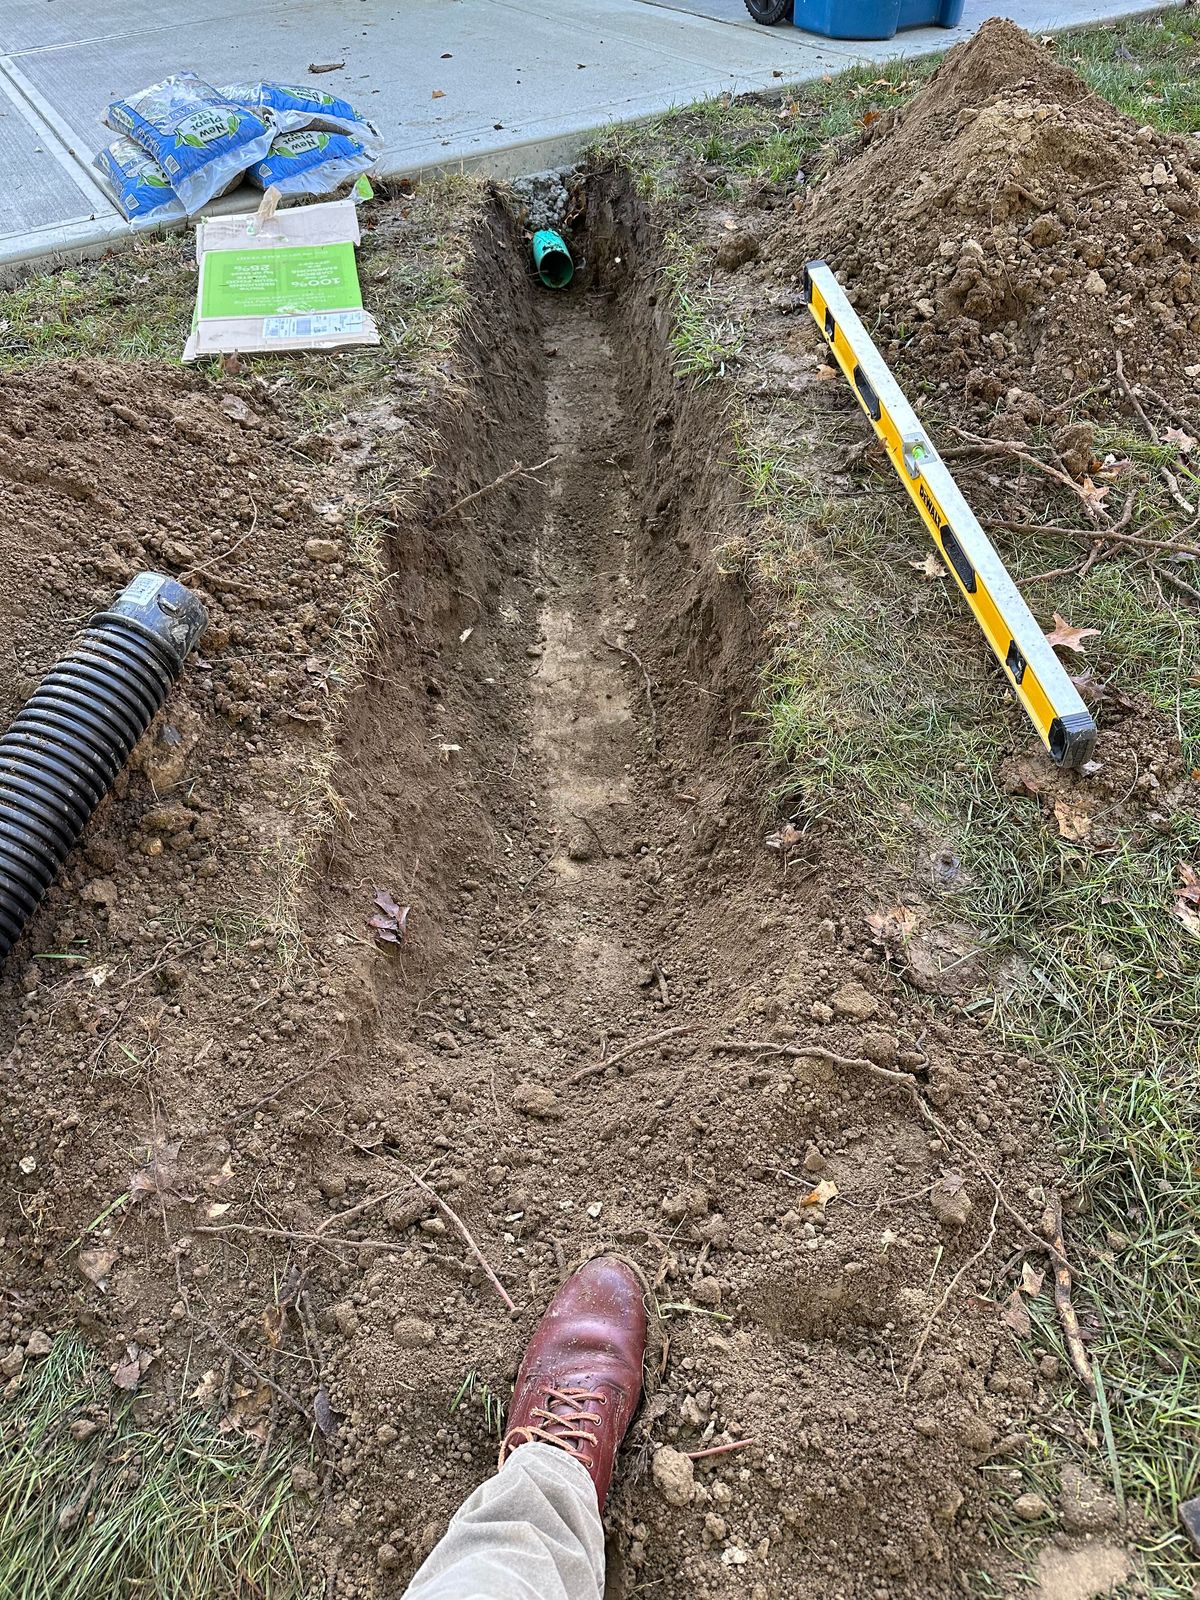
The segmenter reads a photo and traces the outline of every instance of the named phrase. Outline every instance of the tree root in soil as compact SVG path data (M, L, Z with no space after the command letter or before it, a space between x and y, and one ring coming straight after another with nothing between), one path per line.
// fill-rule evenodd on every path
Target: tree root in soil
M652 680L640 657L629 647L621 643L603 637L602 641L606 647L615 652L627 656L640 670L643 676L649 719L650 743L652 755L657 755L658 745L657 716L653 694Z
M534 466L527 468L520 462L515 463L513 467L487 484L460 499L431 519L430 526L437 527L456 513L509 482L519 477L532 477L557 460L557 456L552 456Z
M696 1031L697 1024L682 1024L667 1029L624 1047L613 1055L580 1069L572 1075L568 1081L572 1086L602 1074L609 1068L631 1056L672 1038Z
M751 1438L735 1441L708 1448L684 1452L688 1459L695 1461L737 1451L754 1445L757 1441Z

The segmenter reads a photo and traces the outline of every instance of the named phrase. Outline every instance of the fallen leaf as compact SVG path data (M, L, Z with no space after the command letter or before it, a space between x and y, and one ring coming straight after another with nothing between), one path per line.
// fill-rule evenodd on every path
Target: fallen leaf
M345 65L345 60L340 60L335 62L323 63L310 63L308 67L308 71L313 74L318 74L330 72L342 69Z
M877 110L869 110L862 116L861 123L864 126L869 126L880 118L882 114Z
M1163 437L1165 442L1176 445L1180 452L1185 454L1191 451L1196 445L1196 439L1180 428L1170 427L1164 430Z
M118 1254L115 1250L104 1248L82 1249L77 1258L77 1265L82 1274L93 1284L103 1290L108 1275L118 1259Z
M910 560L908 564L916 571L926 578L932 580L947 577L947 569L941 564L933 553L929 552L922 561Z
M1091 815L1085 811L1069 804L1064 799L1056 799L1053 808L1060 836L1072 842L1086 841L1091 835Z
M231 1203L224 1202L222 1203L210 1203L206 1209L206 1217L211 1221L217 1220L224 1216L231 1208Z
M869 913L865 919L872 932L875 943L893 947L905 944L911 939L918 925L918 919L915 913L905 906L898 904L890 908Z
M804 1206L816 1206L823 1210L827 1203L838 1195L837 1185L828 1180L820 1179L810 1192L801 1198L800 1204Z
M725 217L722 224L723 228L729 231L736 231L738 227L737 221L731 217Z
M764 842L767 848L775 850L783 850L799 844L805 838L802 830L793 822L789 820L778 829L767 836Z
M1081 627L1075 627L1055 610L1054 615L1054 628L1045 634L1046 641L1053 647L1059 647L1069 649L1077 653L1085 653L1082 641L1090 637L1100 637L1100 629Z
M326 1387L322 1384L315 1393L313 1404L314 1419L319 1430L326 1439L332 1439L337 1434L338 1424Z
M822 363L818 366L816 375L819 381L828 381L838 377L838 372L837 368L827 363Z
M151 1195L175 1195L177 1162L181 1144L180 1140L161 1143L155 1148L147 1165L132 1175L129 1187L131 1196L136 1203Z
M271 1391L267 1384L259 1383L254 1386L239 1386L233 1391L232 1402L218 1424L218 1433L236 1432L264 1444L268 1435L269 1423L267 1415L271 1402Z
M235 352L224 352L220 358L220 368L222 375L235 376L241 371L242 364L240 356Z
M368 919L368 926L374 931L377 941L400 946L405 943L407 922L410 911L410 906L400 906L388 890L376 887L374 901L380 913Z
M1044 1271L1033 1267L1027 1259L1023 1264L1022 1271L1021 1291L1031 1297L1035 1297L1040 1293L1044 1283L1045 1275Z
M445 91L435 89L432 93L431 98L435 100L445 97Z
M146 1352L140 1351L137 1344L132 1342L127 1345L125 1356L110 1369L112 1374L114 1384L123 1391L132 1392L136 1390L142 1374L152 1359Z
M233 1170L230 1156L226 1156L225 1160L220 1168L206 1176L203 1180L203 1187L210 1192L219 1188L233 1177Z
M1178 869L1183 886L1174 890L1174 914L1192 936L1200 938L1200 874L1194 866L1181 862Z
M284 1324L284 1313L279 1305L264 1308L261 1318L265 1337L268 1344L272 1349L277 1349L281 1343Z
M216 1369L211 1369L203 1374L200 1382L189 1397L203 1404L208 1403L219 1396L221 1389L221 1379Z
M1098 512L1103 508L1104 502L1110 491L1108 487L1098 488L1090 476L1085 475L1079 488L1081 498L1090 511Z
M1031 1321L1019 1290L1014 1288L1001 1315L1001 1319L1019 1338L1026 1338L1030 1336L1032 1329Z

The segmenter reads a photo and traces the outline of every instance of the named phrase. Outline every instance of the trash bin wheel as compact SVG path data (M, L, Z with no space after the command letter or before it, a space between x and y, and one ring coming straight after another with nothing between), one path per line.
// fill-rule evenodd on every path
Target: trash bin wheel
M757 22L764 25L772 25L791 18L794 0L745 0L746 7L752 18Z

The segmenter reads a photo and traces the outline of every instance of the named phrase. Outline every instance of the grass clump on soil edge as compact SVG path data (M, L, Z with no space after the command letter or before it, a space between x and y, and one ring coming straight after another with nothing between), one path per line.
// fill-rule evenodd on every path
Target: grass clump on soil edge
M1144 1592L1165 1598L1191 1592L1200 1568L1176 1521L1179 1502L1199 1493L1200 1256L1194 1226L1200 1203L1200 947L1177 906L1181 866L1200 861L1200 816L1193 783L1200 764L1200 634L1194 602L1137 549L1070 576L1079 548L1052 534L999 542L1018 582L1066 565L1057 587L1029 587L1026 598L1048 624L1051 606L1100 633L1069 671L1085 673L1114 697L1100 724L1130 715L1179 739L1193 797L1157 820L1123 813L1119 794L1106 828L1077 827L1070 798L1042 797L998 758L1028 741L1022 712L998 687L975 628L886 469L848 493L842 460L867 432L856 408L767 398L758 373L734 412L735 462L762 528L757 547L717 561L768 595L778 634L760 698L759 733L779 773L779 802L806 826L830 817L859 840L882 881L902 881L890 933L901 970L910 927L925 919L969 930L963 960L981 962L991 981L958 1001L1008 1047L1050 1060L1058 1070L1057 1145L1076 1197L1067 1229L1081 1319L1104 1390L1097 1404L1067 1383L1055 1392L1065 1417L1031 1432L1025 1462L994 1467L996 1537L1025 1552L1029 1533L1003 1510L1026 1487L1056 1499L1060 1469L1073 1453L1135 1511L1129 1530L1144 1567ZM737 325L747 368L754 367L755 333L737 320L745 306L697 244L706 207L729 229L838 168L874 121L913 99L937 62L860 69L773 99L715 100L609 136L596 159L633 170L639 191L665 208L665 283L673 298L681 377L698 374L697 355ZM1058 37L1053 56L1136 121L1173 134L1195 128L1200 17L1184 7L1159 17ZM1097 457L1128 460L1136 529L1164 541L1178 536L1188 520L1161 473L1165 466L1192 501L1197 483L1187 439L1153 445L1126 410L1091 395L1070 416L1093 426ZM1032 1301L1030 1350L1066 1359L1048 1293ZM1032 520L1078 522L1078 504L1050 492ZM1130 795L1158 782L1133 752L1127 768ZM924 415L936 440L952 420L934 400ZM922 374L896 361L909 392L920 392ZM979 1592L998 1592L984 1573Z
M135 1399L113 1388L108 1372L75 1338L61 1335L44 1358L28 1361L15 1390L0 1400L0 1593L15 1600L80 1600L145 1591L174 1600L219 1600L243 1594L281 1600L308 1592L293 1543L290 1452L220 1433L194 1411L164 1425L139 1422Z

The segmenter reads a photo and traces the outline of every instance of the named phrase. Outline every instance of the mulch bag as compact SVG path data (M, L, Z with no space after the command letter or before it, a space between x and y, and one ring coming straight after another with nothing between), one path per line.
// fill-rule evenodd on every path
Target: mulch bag
M332 196L344 185L368 170L377 158L357 140L341 133L310 130L277 135L266 158L251 168L248 175L252 183L264 189L275 186L282 196Z
M126 100L117 100L109 106L106 120L112 128L129 136L157 161L187 212L193 214L236 183L248 167L266 157L276 130L268 118L249 106L232 102L192 72L180 72Z
M382 145L382 137L377 126L357 111L349 102L317 89L263 81L224 87L220 92L235 103L268 112L278 132L287 133L310 129L342 133L356 139L368 150Z
M114 191L119 208L135 229L186 218L186 212L158 162L132 140L121 137L97 154L94 164Z

